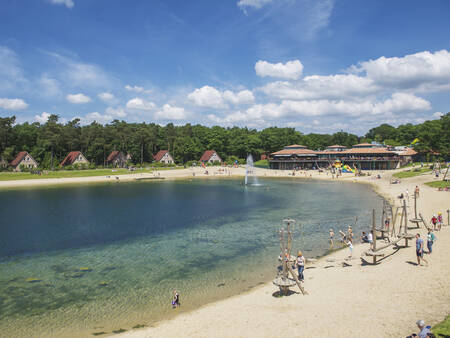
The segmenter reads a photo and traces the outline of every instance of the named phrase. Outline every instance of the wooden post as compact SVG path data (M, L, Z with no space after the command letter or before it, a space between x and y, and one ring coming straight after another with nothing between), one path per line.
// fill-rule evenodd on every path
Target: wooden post
M408 220L407 215L406 202L403 198L404 219L405 218L404 230L405 238L405 246L408 247L408 238L407 234L408 230L408 224L407 226Z
M448 226L450 226L450 209L447 210L448 218Z
M375 209L373 209L372 216L372 235L373 239L372 250L374 253L376 250L376 243L377 237L376 233L375 216ZM373 259L373 264L376 264L376 257L374 254Z
M415 219L419 218L417 216L417 192L418 191L414 190L414 205Z

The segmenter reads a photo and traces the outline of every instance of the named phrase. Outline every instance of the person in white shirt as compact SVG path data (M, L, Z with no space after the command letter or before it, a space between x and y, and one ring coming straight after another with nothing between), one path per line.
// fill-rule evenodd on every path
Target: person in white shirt
M298 277L300 281L303 281L304 279L303 270L304 272L305 259L303 256L301 251L298 251L297 261L296 261L298 269Z

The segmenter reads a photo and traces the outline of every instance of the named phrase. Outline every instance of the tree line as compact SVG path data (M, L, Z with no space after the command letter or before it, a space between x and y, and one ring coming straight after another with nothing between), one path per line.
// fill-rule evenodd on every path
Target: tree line
M396 127L386 124L370 129L366 135L360 136L342 131L332 134L302 133L292 128L284 128L272 127L261 130L237 127L227 128L216 126L211 127L187 124L183 126L176 126L171 123L164 126L153 123L131 123L115 120L105 125L94 122L89 125L80 125L80 119L75 119L66 123L59 122L59 116L54 114L49 117L46 123L16 123L16 116L0 118L0 158L10 162L17 153L24 150L29 152L38 162L41 168L56 168L69 152L80 150L90 162L97 166L103 166L111 151L116 150L131 155L133 164L151 163L153 159L153 154L162 149L169 150L176 163L184 164L190 161L198 161L205 150L213 149L226 161L230 162L236 159L244 159L249 153L258 159L260 155L277 151L290 144L302 144L310 149L321 150L333 144L338 144L350 147L358 143L375 141L391 145L409 145L415 140L414 148L420 152L433 151L441 153L444 157L449 155L450 137L450 112L438 119L418 124L406 124Z

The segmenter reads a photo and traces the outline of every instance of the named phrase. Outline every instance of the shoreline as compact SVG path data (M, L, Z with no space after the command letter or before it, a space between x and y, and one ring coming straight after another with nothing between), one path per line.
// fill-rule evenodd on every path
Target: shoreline
M152 324L147 328L135 329L116 336L121 337L142 337L175 335L182 334L188 336L204 337L213 335L221 337L242 336L298 336L300 331L302 336L364 336L368 337L391 336L404 336L417 330L415 324L417 319L426 319L427 325L439 323L450 311L450 293L444 285L450 277L450 265L445 258L450 252L450 245L447 244L450 239L449 227L444 227L436 234L439 239L437 253L433 253L433 262L438 255L438 264L418 267L414 265L414 243L410 241L409 247L388 254L380 264L363 266L358 257L368 246L360 243L354 245L353 257L350 261L346 260L347 250L343 248L324 255L315 262L306 266L305 275L312 275L306 279L305 288L313 287L309 296L293 295L279 299L272 297L271 293L278 290L270 281L242 293L200 307ZM396 196L407 188L411 193L415 185L419 185L422 195L419 200L419 210L423 213L426 220L440 207L443 212L445 225L445 206L449 207L450 198L442 198L424 183L433 180L432 175L423 175L402 180L402 184L390 185L389 178L395 171L381 172L382 179L375 179L375 176L355 177L351 174L333 181L355 182L369 185L372 190L391 203L395 208ZM331 287L339 296L346 295L340 304L356 302L359 310L349 315L339 306L332 311L328 303L312 301L317 296L313 291L322 291L316 289L314 283L327 284L327 279L332 280ZM421 269L432 276L440 275L437 281L428 283L432 291L427 295L414 299L415 284L408 282L408 276L398 274L406 270L415 274L416 269ZM307 307L301 305L305 301L317 312L306 327L295 323L297 316L309 316ZM377 283L393 284L392 292L384 290L382 297L369 297L373 289L381 289ZM372 270L387 271L396 275L402 282L394 278L382 279L379 274L373 275ZM365 286L346 279L343 271L352 271L352 276L365 281L370 286ZM306 178L331 180L329 176L317 174ZM422 278L412 275L419 289L423 289ZM354 295L368 295L367 304L359 304L362 299ZM392 299L396 295L409 295L397 302ZM411 228L410 233L420 232L423 237L424 231L423 227L417 230ZM271 175L266 177L294 177L286 175ZM432 305L424 305L430 296ZM408 304L406 311L401 311L404 303ZM374 317L364 315L374 310ZM429 200L424 207L420 204L425 199ZM353 327L355 318L361 322ZM430 194L434 194L439 198L430 198ZM348 327L347 322L352 323L352 328ZM365 274L371 274L369 280ZM405 289L404 284L411 284ZM282 320L283 316L290 319ZM300 176L294 178L305 178Z
M296 316L305 317L309 323L300 331L307 336L349 336L346 321L352 322L356 319L364 324L362 328L359 324L351 332L350 336L359 336L362 331L365 336L403 336L416 331L415 320L424 318L428 324L438 323L450 310L450 299L448 290L430 293L438 300L433 300L432 312L427 308L426 316L417 311L415 316L408 312L400 323L393 321L383 325L384 331L363 331L374 325L359 315L376 309L377 314L373 319L377 322L386 321L384 313L380 313L380 309L387 310L393 320L403 310L393 311L370 297L367 304L359 304L360 294L369 295L373 289L377 289L377 282L384 284L386 280L380 280L371 274L371 270L380 270L382 274L395 274L405 261L398 257L407 256L407 261L415 261L413 249L410 241L410 247L392 254L376 266L361 266L359 255L367 247L362 244L354 244L353 260L344 260L348 252L345 247L326 254L313 263L306 266L306 279L305 288L310 292L309 296L294 295L277 299L270 295L278 289L269 281L245 291L157 321L149 321L146 328L133 329L117 336L123 337L138 337L182 335L203 337L212 335L221 337L240 336L298 336L295 325L287 329L284 327L296 322ZM337 179L333 179L324 173L310 172L294 176L288 175L292 171L273 171L257 168L256 172L258 177L286 179L304 179L349 182L366 184L377 194L395 206L396 196L407 188L412 192L415 185L419 185L424 196L418 200L420 209L427 221L431 216L431 207L447 206L443 212L445 221L450 199L442 199L430 198L430 202L423 207L420 203L431 194L446 197L445 192L438 192L422 183L433 180L432 175L423 175L411 178L403 179L401 184L389 185L389 178L397 171L382 172L372 172L372 176L356 177L351 173ZM103 176L94 177L53 179L40 179L36 184L26 185L34 180L12 181L0 181L0 189L30 188L68 186L115 182L114 175L109 179ZM207 179L234 179L245 175L245 168L233 168L227 175L218 173L218 167L210 167L210 175L204 175L202 168L167 171L160 171L162 179L152 179L152 181ZM409 282L406 278L403 282L388 280L393 291L382 297L386 302L391 302L395 294L412 295L412 290L402 290L404 284ZM339 313L342 308L330 306L320 295L325 290L329 301L334 299L336 303L343 304L357 302L359 312ZM437 233L438 240L438 254L442 247L444 258L450 251L450 246L444 242L450 242L449 227L444 227L442 231ZM436 286L431 282L430 287L443 288L442 276L450 280L449 265L445 260L440 262L442 271L432 272L440 275ZM158 178L155 174L133 174L120 176L119 182L131 182L143 177ZM350 272L352 276L349 281L341 275ZM402 303L392 302L392 308L402 307ZM421 309L425 300L421 298L417 307ZM362 286L358 283L361 279L371 287ZM421 289L423 280L416 280L417 286ZM406 268L429 269L426 267L417 267L411 265ZM407 305L414 304L414 300L407 299ZM336 334L335 328L341 329L343 334ZM374 179L378 173L382 175L382 179ZM309 309L313 312L313 316L304 311ZM373 280L364 275L368 272ZM400 280L405 276L397 276ZM207 324L203 318L208 318Z

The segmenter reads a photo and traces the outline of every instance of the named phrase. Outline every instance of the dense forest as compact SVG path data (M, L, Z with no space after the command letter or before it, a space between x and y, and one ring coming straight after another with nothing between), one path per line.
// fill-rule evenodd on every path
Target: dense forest
M357 143L375 141L390 145L408 145L417 139L414 147L418 152L436 151L446 158L449 154L450 140L450 112L440 118L415 125L411 124L400 125L396 128L386 123L372 129L364 136L359 136L342 131L331 134L303 134L293 128L284 128L272 127L261 130L235 127L227 128L216 126L211 127L187 124L183 126L175 126L171 123L164 126L152 123L132 123L116 120L109 124L103 125L95 122L89 125L81 126L77 118L65 124L59 123L59 115L51 115L45 124L25 122L17 125L15 116L0 118L0 157L7 161L11 161L19 151L26 150L39 162L41 168L56 168L69 151L80 150L93 165L102 166L111 151L116 150L131 154L134 164L152 163L152 155L161 149L169 149L176 162L182 164L199 159L205 150L214 148L225 161L232 161L237 158L242 159L251 154L257 158L261 155L277 151L290 144L302 144L311 149L319 150L333 144L340 144L349 147Z

